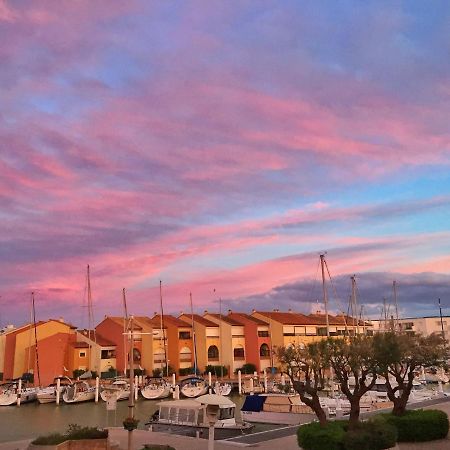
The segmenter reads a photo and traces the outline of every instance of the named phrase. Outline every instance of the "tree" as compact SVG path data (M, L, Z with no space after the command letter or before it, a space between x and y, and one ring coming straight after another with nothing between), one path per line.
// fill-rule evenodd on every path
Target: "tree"
M414 372L421 367L425 368L442 364L446 354L445 341L441 335L433 334L429 336L412 335L404 333L385 332L387 333L379 333L374 336L374 350L379 368L379 372L386 380L386 385L388 397L394 404L392 414L399 416L405 413L407 403L412 389L415 376Z
M337 379L340 384L341 391L346 396L350 403L350 414L349 421L351 428L359 421L361 397L367 392L372 389L376 382L377 376L377 364L374 354L372 338L367 336L357 336L346 339L333 339L329 338L319 343L319 350L325 355L326 363L332 368ZM349 384L350 378L354 378L354 387L350 388Z
M321 406L319 397L319 393L324 387L325 379L324 374L326 366L325 360L318 343L311 343L306 346L301 345L275 348L275 353L276 357L289 377L295 391L299 394L302 401L313 410L322 426L326 424L327 420L325 412Z

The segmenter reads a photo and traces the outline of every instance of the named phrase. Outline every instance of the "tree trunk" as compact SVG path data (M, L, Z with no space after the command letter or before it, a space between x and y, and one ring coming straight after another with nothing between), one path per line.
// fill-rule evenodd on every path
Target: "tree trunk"
M405 386L405 390L401 391L401 395L400 396L395 398L393 407L392 414L396 416L400 416L404 414L406 410L406 406L408 401L411 389L408 389L408 386Z
M350 428L354 428L359 421L360 411L360 397L356 397L354 396L350 401L350 407L351 407L350 411L349 420L349 424Z

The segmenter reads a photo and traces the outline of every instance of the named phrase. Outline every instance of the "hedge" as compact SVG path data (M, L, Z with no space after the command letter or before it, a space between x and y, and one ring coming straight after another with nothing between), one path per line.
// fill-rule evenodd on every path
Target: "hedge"
M349 424L348 421L335 421L327 423L323 428L318 422L302 425L297 431L298 445L306 450L384 450L395 446L397 438L397 432L395 427L383 421L373 422L375 421L362 422L352 429L348 428Z
M357 427L346 432L344 439L344 446L345 450L381 450L390 448L395 446L397 441L397 430L393 425L379 421L360 422Z
M345 433L345 428L344 430L345 422L343 421L334 421L332 422L328 422L325 426L321 426L320 423L316 422L300 426L297 432L298 445L305 450L320 450L324 449L331 450L344 450L343 444Z
M70 424L65 434L55 433L39 437L32 441L32 444L39 445L56 445L69 440L94 439L104 439L108 437L108 430L100 430L94 427L81 427L75 424Z
M398 432L398 442L422 442L446 438L449 430L449 421L446 413L439 410L407 410L403 416L395 416L391 414L381 414L381 419L396 427Z

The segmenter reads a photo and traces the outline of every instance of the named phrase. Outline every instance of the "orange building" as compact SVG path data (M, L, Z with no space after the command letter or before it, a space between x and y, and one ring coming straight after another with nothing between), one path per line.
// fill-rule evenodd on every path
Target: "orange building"
M165 328L167 332L167 345L168 363L178 374L181 369L187 369L194 366L194 352L192 334L192 328L190 324L182 320L170 315L164 315L163 320ZM150 320L155 329L160 329L161 317L159 314L155 314Z
M229 311L227 316L244 325L245 344L246 362L254 364L259 372L263 371L267 368L271 366L273 362L271 356L271 342L268 323L262 320L245 313L238 313Z
M36 331L34 325L27 325L8 331L4 335L4 345L3 366L0 370L5 380L21 377L25 373L34 373L34 383L44 385L53 381L54 377L61 375L68 375L69 357L68 353L69 343L75 340L75 327L61 320L51 320L36 322ZM36 353L35 339L35 331L38 351Z

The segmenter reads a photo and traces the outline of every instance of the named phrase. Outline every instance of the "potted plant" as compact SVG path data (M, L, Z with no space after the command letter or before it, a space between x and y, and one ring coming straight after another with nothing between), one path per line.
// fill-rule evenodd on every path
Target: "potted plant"
M131 431L132 431L137 428L139 421L138 419L128 417L123 421L123 425L126 430Z

